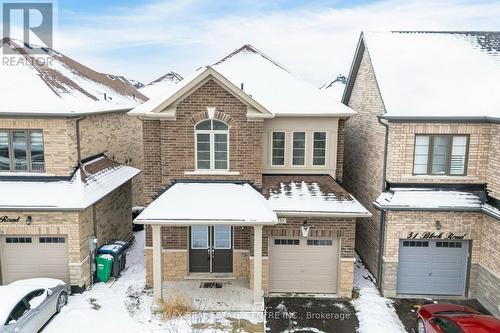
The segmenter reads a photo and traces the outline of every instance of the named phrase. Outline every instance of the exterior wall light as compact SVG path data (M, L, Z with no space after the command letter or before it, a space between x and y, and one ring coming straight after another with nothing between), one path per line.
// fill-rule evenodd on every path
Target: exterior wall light
M303 237L308 237L310 229L310 227L307 222L307 220L304 220L303 225L301 227L301 232Z
M26 224L29 225L33 224L32 223L32 216L27 216L26 220Z

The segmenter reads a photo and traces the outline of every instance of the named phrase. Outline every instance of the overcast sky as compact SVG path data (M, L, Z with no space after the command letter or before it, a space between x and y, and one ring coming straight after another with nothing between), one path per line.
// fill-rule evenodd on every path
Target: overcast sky
M58 0L58 24L54 44L55 49L99 71L124 75L146 83L169 71L176 71L184 75L201 66L212 63L245 43L250 43L282 64L292 72L318 86L342 73L347 75L359 34L363 30L500 30L500 1L424 1L420 0L392 1L263 1L258 0L230 1L173 0L169 1L97 0Z

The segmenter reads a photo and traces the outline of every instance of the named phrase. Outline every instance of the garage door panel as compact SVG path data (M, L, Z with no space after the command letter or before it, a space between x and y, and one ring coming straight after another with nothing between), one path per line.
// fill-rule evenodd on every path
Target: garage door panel
M307 239L301 239L299 245L276 245L271 239L269 252L270 262L270 292L296 292L319 293L337 293L338 242L334 240L330 240L331 245L307 245Z
M15 280L31 278L47 277L61 279L69 284L69 272L68 251L66 241L59 243L40 243L40 236L6 236L0 238L0 243L2 258L2 265L3 283L7 284ZM31 243L16 243L11 241L19 237L31 238ZM56 236L64 240L65 236ZM8 237L11 242L7 242Z
M468 248L468 243L465 241L459 241L430 240L426 241L427 246L422 246L423 241L420 241L421 247L409 246L413 241L404 240L400 242L398 269L397 292L403 294L428 294L451 295L464 295L465 279L467 270Z

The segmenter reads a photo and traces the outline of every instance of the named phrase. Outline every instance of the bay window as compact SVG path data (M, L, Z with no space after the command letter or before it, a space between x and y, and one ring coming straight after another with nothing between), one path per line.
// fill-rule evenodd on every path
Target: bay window
M416 175L466 175L466 170L468 143L468 135L415 135L415 141L414 156L413 173Z
M39 130L12 130L0 129L0 171L33 172L44 172L44 150L43 133Z
M228 134L228 125L218 120L206 120L197 124L195 128L196 146L196 165L198 170L228 170L228 156L229 154L228 149L229 145Z

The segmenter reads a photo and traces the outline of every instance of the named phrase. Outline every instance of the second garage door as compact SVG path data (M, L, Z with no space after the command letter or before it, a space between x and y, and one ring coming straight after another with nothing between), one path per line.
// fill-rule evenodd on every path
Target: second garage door
M468 241L458 240L400 240L397 287L397 293L404 294L441 295L464 295L468 261L468 250L469 246Z
M270 239L269 258L269 292L323 293L336 294L338 291L338 262L339 258L338 239L315 239L293 238L276 238Z
M57 278L69 283L69 273L68 250L65 236L28 236L10 236L0 237L0 244L2 271L2 280L4 284L21 279L38 278L42 277L51 278Z

